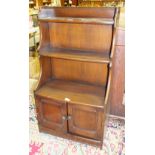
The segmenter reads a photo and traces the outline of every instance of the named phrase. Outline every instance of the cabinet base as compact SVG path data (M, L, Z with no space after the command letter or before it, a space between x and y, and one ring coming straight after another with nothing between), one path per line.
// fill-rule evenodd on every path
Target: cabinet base
M98 148L102 149L103 141L92 139L87 138L83 137L79 137L78 135L74 135L70 133L63 133L47 128L40 125L39 126L39 130L40 132L44 132L49 134L63 138L71 140L78 142L85 143L89 145L95 146L96 147L100 147Z

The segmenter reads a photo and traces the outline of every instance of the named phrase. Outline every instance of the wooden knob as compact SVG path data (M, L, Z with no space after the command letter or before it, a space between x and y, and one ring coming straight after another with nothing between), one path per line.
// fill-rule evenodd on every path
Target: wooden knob
M71 118L70 114L68 117L68 120L72 119Z
M62 116L63 121L64 120L67 120L67 116Z

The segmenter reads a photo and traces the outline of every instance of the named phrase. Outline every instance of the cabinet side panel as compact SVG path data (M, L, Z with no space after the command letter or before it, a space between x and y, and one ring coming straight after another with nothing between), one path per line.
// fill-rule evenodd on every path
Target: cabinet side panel
M51 58L42 56L41 55L39 59L40 61L40 66L41 70L38 84L36 91L37 90L44 84L49 80L50 80L50 79L52 76L52 70L48 68L51 66Z
M112 87L111 91L110 106L110 114L118 116L125 116L125 107L122 103L123 101L123 97L125 89L125 52L125 47L123 46L116 46L115 48L115 52L113 62L113 70Z
M45 47L49 47L50 45L49 30L49 26L48 22L42 22L44 21L40 22L42 21L39 22L40 32L40 42L39 49Z

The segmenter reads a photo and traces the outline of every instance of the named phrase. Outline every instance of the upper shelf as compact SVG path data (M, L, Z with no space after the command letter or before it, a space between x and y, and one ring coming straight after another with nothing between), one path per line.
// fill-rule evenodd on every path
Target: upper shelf
M86 24L103 24L110 25L114 24L114 20L113 19L105 18L73 18L69 17L71 18L59 17L50 17L50 16L48 17L46 16L38 19L41 21L46 21L60 23L78 23L83 24L81 23Z
M43 48L45 49L40 49L39 51L40 55L56 58L60 58L65 59L81 61L93 62L104 63L110 63L111 61L108 55L109 54L104 53L90 52L78 50L67 49L55 48Z
M38 17L40 21L60 22L74 23L78 23L99 24L114 24L114 17L116 9L115 7L106 7L108 8L104 7L99 8L97 7L89 7L91 8L85 7L42 7L42 8L39 13L39 15Z
M39 14L39 18L49 17L53 18L51 17L63 17L72 18L70 17L77 18L105 18L114 19L114 17L116 9L115 7L99 7L101 8L97 7L42 7L42 9L41 9Z

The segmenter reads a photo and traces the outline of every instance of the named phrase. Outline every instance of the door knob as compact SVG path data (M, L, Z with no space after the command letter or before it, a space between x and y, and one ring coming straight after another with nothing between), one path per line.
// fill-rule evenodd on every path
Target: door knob
M63 121L64 120L67 120L67 116L62 116Z
M71 118L70 114L67 119L70 120Z
M65 120L70 120L71 118L70 114L69 116L62 116L62 119Z

